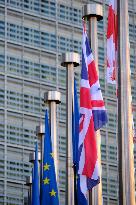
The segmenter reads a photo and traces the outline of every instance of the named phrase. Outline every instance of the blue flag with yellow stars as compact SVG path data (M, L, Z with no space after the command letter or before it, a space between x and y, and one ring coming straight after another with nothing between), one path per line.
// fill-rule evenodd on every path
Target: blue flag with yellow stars
M56 180L56 177L54 163L54 157L52 151L52 145L51 141L49 125L48 120L48 114L46 109L45 116L45 129L44 146L43 163L43 172L42 189L42 196L41 205L59 205L58 192Z
M39 190L39 180L38 165L38 144L36 141L35 151L35 155L34 166L32 170L32 205L40 205Z

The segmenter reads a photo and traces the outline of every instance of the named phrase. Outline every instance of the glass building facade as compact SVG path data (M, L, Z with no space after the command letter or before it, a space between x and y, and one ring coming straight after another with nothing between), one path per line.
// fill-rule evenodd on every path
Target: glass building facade
M98 22L98 42L99 72L100 82L108 114L109 122L101 131L102 145L101 143L102 163L102 177L103 205L118 205L118 199L117 144L117 105L115 92L115 87L111 85L107 85L105 80L106 58L106 40L107 18L108 0L68 0L70 1L62 0L0 0L0 204L21 205L25 203L24 199L28 194L28 188L25 184L26 176L30 176L32 165L29 161L29 153L34 151L34 143L36 138L36 127L39 123L44 121L44 110L49 105L45 105L43 99L44 92L51 90L59 90L62 94L61 104L57 106L57 127L59 158L59 184L60 204L65 205L65 166L66 144L65 146L66 134L66 69L61 66L61 54L67 51L74 51L81 54L82 28L82 6L87 3L97 2L103 4L104 17L102 21ZM136 126L136 4L135 0L129 0L129 26L130 48L131 77L133 113ZM79 87L81 67L75 68L75 74Z

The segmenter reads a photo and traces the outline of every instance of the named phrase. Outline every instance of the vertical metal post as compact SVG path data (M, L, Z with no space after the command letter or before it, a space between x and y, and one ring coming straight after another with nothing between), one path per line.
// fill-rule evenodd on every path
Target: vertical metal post
M26 185L30 186L29 187L28 196L28 201L29 205L31 205L32 199L32 176L28 176L27 178L26 176ZM29 155L29 162L33 163L34 165L35 156L35 152L31 153ZM41 154L42 153L38 152L38 160L40 163L41 159Z
M67 112L66 121L66 203L64 204L69 205L74 205L74 174L72 166L73 168L72 145L72 107L73 101L72 103L74 91L74 67L78 66L80 63L80 58L79 54L71 52L62 55L62 61L61 65L67 68L67 78L66 87L67 91L66 98L66 114Z
M89 22L89 36L91 44L91 50L92 48L94 58L97 71L98 73L98 42L97 21L99 21L103 19L103 12L102 5L95 3L90 4L84 5L83 10L83 17L87 18ZM90 190L89 204L92 205L102 205L102 185L101 174L101 170L100 173L100 184L93 188L91 192ZM97 143L98 159L99 165L101 168L101 152L100 148L101 144L101 140L100 131L97 131L96 134Z
M29 154L29 162L33 163L34 165L35 156L35 152L33 152ZM38 160L40 163L41 159L41 154L42 153L38 152Z
M56 91L49 91L45 93L44 94L44 99L45 103L47 101L49 102L50 110L50 115L51 131L51 136L53 148L54 160L55 166L56 178L58 182L58 161L59 163L58 156L57 144L58 145L57 139L57 135L56 120L56 104L58 104L62 101L60 101L61 96L60 92Z
M29 199L28 201L29 197L29 193L27 197L26 195L24 198L24 205L32 205L30 204L29 203Z
M31 205L32 199L32 178L33 177L30 176L26 177L26 184L29 188L28 193L28 204Z
M40 146L41 144L40 149L41 153L40 154L40 161L41 159L40 168L40 185L42 185L42 181L43 171L43 157L44 143L44 138L45 130L45 126L41 123L40 125L36 127L36 134L38 137L40 141ZM41 197L41 192L40 194L40 199Z
M134 168L134 160L133 143L132 120L131 97L131 90L130 67L130 54L129 33L128 10L128 0L122 0L118 1L118 25L119 39L118 50L119 56L118 61L119 59L118 80L118 152L119 174L119 204L126 205L135 205L135 191Z

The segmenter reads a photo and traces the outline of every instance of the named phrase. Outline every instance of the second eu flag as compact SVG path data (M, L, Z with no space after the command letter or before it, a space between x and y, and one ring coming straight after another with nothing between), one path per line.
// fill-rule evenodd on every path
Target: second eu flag
M46 110L45 117L45 130L44 147L43 165L43 173L42 190L42 205L48 204L49 205L59 205L58 192L56 178L54 163L54 156L52 150L52 146L50 132L48 120L48 115Z

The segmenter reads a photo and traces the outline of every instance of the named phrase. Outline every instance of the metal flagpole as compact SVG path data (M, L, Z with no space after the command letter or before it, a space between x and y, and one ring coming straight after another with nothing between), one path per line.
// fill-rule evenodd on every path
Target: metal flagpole
M28 204L31 205L32 199L32 176L27 176L26 179L26 185L29 186L28 195ZM35 152L31 153L29 155L29 162L33 163L34 165L35 156ZM38 159L39 163L41 159L41 154L42 153L38 152Z
M66 114L67 112L66 121L66 203L64 204L69 205L74 205L74 177L73 168L72 145L72 102L73 104L72 100L74 92L74 67L78 66L80 63L80 57L78 53L70 52L62 55L62 61L61 65L67 68L67 78L66 87L67 91L66 98Z
M103 11L102 6L101 4L93 3L91 4L84 5L83 10L83 16L85 19L86 17L89 22L89 36L91 44L91 50L92 48L94 58L97 71L98 71L98 42L97 21L99 21L103 19ZM102 188L101 171L100 173L100 184L99 184L90 191L89 196L89 204L92 205L102 205ZM101 168L101 149L100 151L101 139L100 133L99 129L96 133L97 144L98 158L99 165Z
M57 182L58 180L58 152L57 147L58 141L57 143L56 124L56 104L58 104L62 101L60 101L61 95L61 93L57 91L49 91L45 93L44 94L44 100L45 102L49 102L50 110L50 115L51 131L51 135L52 143L54 158L55 168L56 176Z
M118 53L119 66L118 73L118 152L119 174L119 204L126 205L135 205L135 191L134 168L134 158L133 147L134 149L133 141L132 120L131 97L131 90L130 67L130 54L129 33L128 10L128 0L121 0L119 1L118 2L118 12L117 17L118 15L118 30L119 34Z
M27 178L27 182L30 187L30 192L29 190L30 196L30 203L31 205L32 197L32 177L31 176ZM35 152L33 152L29 154L29 162L33 163L34 165L35 156ZM40 164L41 160L41 152L38 152L38 161ZM37 168L40 170L40 167Z
M40 166L40 202L42 198L42 190L41 192L42 188L41 190L43 175L43 155L44 145L44 141L45 127L41 122L39 126L36 126L36 134L38 137L40 141L40 161L41 159ZM38 154L39 156L39 153Z
M27 204L30 205L31 205L32 199L32 177L31 176L27 176L26 179L26 185L29 187L28 194Z
M30 205L32 204L29 204L28 198L29 200L29 193L27 197L26 195L24 198L24 205Z
M35 157L35 152L33 152L29 154L29 162L34 163ZM41 159L41 154L42 153L38 152L38 160L40 163Z

